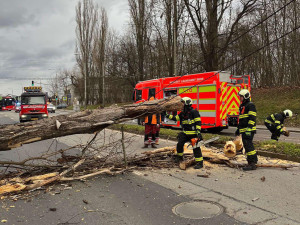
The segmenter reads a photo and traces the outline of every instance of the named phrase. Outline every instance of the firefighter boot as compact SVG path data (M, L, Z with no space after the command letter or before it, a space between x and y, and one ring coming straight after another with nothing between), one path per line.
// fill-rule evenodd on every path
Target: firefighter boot
M153 148L157 148L155 145L155 143L152 143L151 146Z
M177 163L179 163L183 161L183 156L176 155L174 158L174 162Z
M194 169L199 169L203 168L203 161L199 161L195 163L197 164L194 166Z
M277 134L273 133L271 136L271 139L274 140L278 141L278 137Z
M256 170L257 166L256 168L256 163L252 162L250 163L248 163L248 165L244 167L243 168L244 171Z

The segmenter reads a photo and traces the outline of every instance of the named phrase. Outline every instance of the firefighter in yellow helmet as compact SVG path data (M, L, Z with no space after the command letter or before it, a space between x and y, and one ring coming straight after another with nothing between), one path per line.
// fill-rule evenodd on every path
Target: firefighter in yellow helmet
M177 150L177 155L175 159L176 162L179 162L183 160L183 148L185 143L191 141L189 142L194 143L192 142L194 138L199 138L197 139L198 141L194 144L193 145L193 151L196 163L194 167L195 169L199 169L203 167L203 159L199 141L200 142L202 140L201 131L201 120L200 115L198 111L192 108L192 99L188 97L184 97L183 96L182 101L184 104L184 108L182 112L181 111L179 115L170 115L166 114L166 118L176 121L180 121L180 124L183 130L183 131L179 133L178 137Z
M249 170L255 170L258 159L257 156L253 143L253 139L256 132L256 108L254 104L250 100L250 93L247 89L243 89L237 94L239 94L241 103L239 109L239 121L237 129L235 133L237 136L241 134L243 143L246 152L248 164L247 166L242 169L246 171Z
M279 138L282 133L285 134L283 128L284 120L287 118L291 118L293 115L292 111L288 109L287 109L282 112L272 114L267 117L265 121L265 125L272 134L271 137L271 139L278 141Z

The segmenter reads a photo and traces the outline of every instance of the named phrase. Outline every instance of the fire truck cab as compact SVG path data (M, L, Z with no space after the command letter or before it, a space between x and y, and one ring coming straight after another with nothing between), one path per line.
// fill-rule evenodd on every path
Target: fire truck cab
M42 87L33 86L31 87L24 87L24 93L21 94L21 109L19 115L20 122L22 122L36 120L47 118L48 118L47 104L46 101L46 94L42 92Z
M15 99L11 96L4 96L6 97L2 97L2 99L0 101L0 110L4 110L3 111L5 110L10 111L15 109Z
M202 122L202 129L210 129L214 131L219 131L230 126L236 126L238 121L239 107L240 101L237 93L242 89L246 88L250 90L250 76L248 75L234 76L227 72L206 72L204 73L187 75L180 77L169 77L144 81L137 83L134 90L133 98L134 102L139 103L147 100L152 96L159 99L178 95L182 97L190 97L193 101L192 107L198 110L200 114ZM165 119L162 126L176 127L180 127L179 122L175 122L172 120Z

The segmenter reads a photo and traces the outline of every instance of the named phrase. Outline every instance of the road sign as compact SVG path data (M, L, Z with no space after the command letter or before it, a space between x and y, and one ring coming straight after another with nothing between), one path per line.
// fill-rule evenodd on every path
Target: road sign
M67 101L67 97L65 95L63 98L63 101Z

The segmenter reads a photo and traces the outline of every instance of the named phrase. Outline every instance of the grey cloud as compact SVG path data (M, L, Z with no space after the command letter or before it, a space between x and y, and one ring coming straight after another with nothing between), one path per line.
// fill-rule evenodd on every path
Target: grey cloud
M35 19L36 19L35 15L29 12L28 11L26 8L16 5L15 7L6 7L5 4L3 6L3 1L1 1L0 14L0 28L4 28L15 27L25 24L35 23ZM4 2L8 2L10 1L6 1Z

